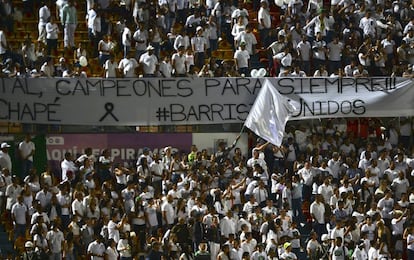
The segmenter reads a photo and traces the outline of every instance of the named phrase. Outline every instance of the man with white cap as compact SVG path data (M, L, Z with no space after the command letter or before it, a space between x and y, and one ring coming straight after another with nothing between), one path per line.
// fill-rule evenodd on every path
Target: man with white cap
M199 26L196 29L196 33L194 37L191 38L191 43L192 49L194 53L195 66L201 69L205 63L205 52L207 48L207 41L205 37L203 35L203 27Z
M240 43L240 47L234 54L234 58L236 66L240 74L241 75L245 75L245 76L249 75L249 69L250 57L249 53L246 49L246 43L247 42L243 41L241 42Z
M12 165L11 158L8 152L9 148L12 147L8 144L9 143L3 142L0 147L0 169L7 168L11 173L12 169Z
M149 45L146 49L147 52L143 53L139 59L139 64L142 66L144 74L144 77L155 77L155 72L157 71L158 61L157 57L154 54L154 50L155 48L153 46Z
M24 251L21 257L23 257L20 259L27 260L36 260L41 258L39 256L36 251L35 253L34 246L34 245L32 241L29 241L25 242L25 253Z

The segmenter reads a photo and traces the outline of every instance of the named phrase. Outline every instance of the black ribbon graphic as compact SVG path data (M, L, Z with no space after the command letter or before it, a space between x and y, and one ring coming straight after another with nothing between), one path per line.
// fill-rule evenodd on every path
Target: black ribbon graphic
M114 104L110 102L107 102L104 107L106 111L106 113L100 118L99 122L101 122L109 115L116 121L118 122L119 121L117 117L114 115L112 111L114 110Z

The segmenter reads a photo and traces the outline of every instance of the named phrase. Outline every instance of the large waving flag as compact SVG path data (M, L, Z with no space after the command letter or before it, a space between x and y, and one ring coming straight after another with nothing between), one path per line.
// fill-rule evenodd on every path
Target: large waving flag
M295 107L289 103L288 99L279 93L277 89L276 89L267 78L263 83L263 85L248 115L244 124L256 134L267 141L275 145L280 146L282 142L286 124L290 115L295 111Z

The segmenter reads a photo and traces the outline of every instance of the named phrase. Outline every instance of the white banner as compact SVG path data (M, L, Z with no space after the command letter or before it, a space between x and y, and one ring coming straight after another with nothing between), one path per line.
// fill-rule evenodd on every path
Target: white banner
M253 103L262 86L263 79L251 78L181 78L165 79L161 78L147 79L100 79L96 78L80 79L59 78L53 79L38 78L34 79L0 79L0 121L46 124L95 125L164 125L242 123L246 118ZM401 78L268 78L281 94L286 96L297 109L291 120L333 117L381 117L414 116L414 84L412 80Z

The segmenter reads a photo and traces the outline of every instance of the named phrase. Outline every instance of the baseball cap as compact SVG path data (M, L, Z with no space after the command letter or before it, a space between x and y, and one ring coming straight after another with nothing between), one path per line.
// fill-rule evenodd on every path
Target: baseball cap
M6 148L10 148L11 147L8 143L4 142L1 144L1 149Z
M34 246L32 242L31 241L27 241L25 244L25 248L33 248Z
M329 235L327 234L322 234L321 239L321 241L325 241L329 240Z
M285 242L283 246L285 250L292 245L291 244L290 242L289 242Z

